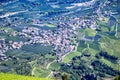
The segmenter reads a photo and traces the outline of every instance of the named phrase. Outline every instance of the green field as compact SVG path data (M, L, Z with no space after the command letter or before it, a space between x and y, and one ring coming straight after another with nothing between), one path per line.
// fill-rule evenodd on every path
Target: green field
M24 76L15 74L12 74L0 73L0 80L51 80L53 79L40 78L32 77L28 76Z
M49 70L42 68L35 68L34 73L35 78L36 77L40 77L44 78L48 76L50 74L50 70Z
M88 28L86 28L85 31L85 35L87 36L94 37L95 36L97 32L95 30Z
M57 27L53 24L49 23L45 23L46 26L52 28L53 27Z
M106 59L102 58L101 61L106 64L113 68L113 69L118 70L118 66L120 69L120 65L113 63Z
M16 33L18 32L13 29L9 27L0 27L0 30L4 30L9 34L14 33L12 32L16 32Z
M60 68L60 63L56 62L52 63L49 67L49 69L54 70L59 70Z
M114 55L120 58L120 40L118 40L112 39L106 36L103 36L100 40L99 44L100 43L101 50L104 50L108 52L109 54Z
M74 52L73 52L65 56L63 60L64 63L69 63L72 59L72 58L76 56L80 56L82 54L80 52L76 51Z
M102 26L107 26L106 22L105 22L98 20L96 21L97 25Z

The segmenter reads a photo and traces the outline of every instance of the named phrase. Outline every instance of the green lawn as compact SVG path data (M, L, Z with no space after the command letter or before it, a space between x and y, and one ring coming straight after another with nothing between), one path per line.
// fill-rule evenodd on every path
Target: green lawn
M51 80L53 79L40 78L32 77L28 76L24 76L15 74L10 74L6 73L8 74L4 73L0 73L0 80Z

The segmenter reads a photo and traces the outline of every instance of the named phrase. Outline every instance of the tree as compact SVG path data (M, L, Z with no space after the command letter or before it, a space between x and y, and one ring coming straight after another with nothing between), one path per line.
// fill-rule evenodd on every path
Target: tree
M15 70L17 74L26 75L30 75L31 73L32 67L29 65L31 64L23 63L19 66L17 66Z
M117 76L113 79L116 80L120 80L120 76Z
M64 73L62 76L62 80L69 80L68 77L68 75Z

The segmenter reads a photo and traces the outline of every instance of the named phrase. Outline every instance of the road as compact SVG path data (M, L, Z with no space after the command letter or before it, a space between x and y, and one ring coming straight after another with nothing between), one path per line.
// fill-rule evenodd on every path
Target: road
M57 61L55 60L51 62L47 65L46 69L49 69L50 65L55 62ZM53 75L53 71L49 72L51 73L45 78L49 78Z
M36 69L35 66L32 70L32 71L31 75L34 76L34 70Z
M63 60L65 56L66 56L71 53L72 53L72 52L68 52L70 53L66 53L66 54L62 56L61 60ZM74 49L73 53L74 51L77 51L78 43L77 44L75 47L75 50Z
M47 65L46 69L49 69L49 66L53 63L57 61L55 60L51 62Z
M3 18L15 15L21 13L28 11L26 9L25 11L21 11L8 13L4 14L5 15L0 16L0 18Z
M49 78L53 75L53 71L49 72L51 73L45 78Z
M55 60L51 62L47 65L46 69L49 69L50 65L55 62L57 61ZM45 78L49 78L53 75L53 71L49 72L51 73ZM65 56L71 53L70 51L70 53L66 53L66 54L62 56L61 60L63 60ZM78 43L77 44L74 51L77 51Z

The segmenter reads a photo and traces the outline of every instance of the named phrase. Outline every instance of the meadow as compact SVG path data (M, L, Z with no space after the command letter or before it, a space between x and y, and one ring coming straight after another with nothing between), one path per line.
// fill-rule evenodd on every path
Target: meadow
M53 79L40 78L33 77L20 75L15 74L11 74L7 73L8 74L4 73L0 73L0 80L51 80Z

